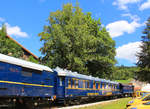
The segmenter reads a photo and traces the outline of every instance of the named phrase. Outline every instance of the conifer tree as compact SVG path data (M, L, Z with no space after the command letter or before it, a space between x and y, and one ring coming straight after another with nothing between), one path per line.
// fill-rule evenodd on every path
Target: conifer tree
M140 46L141 48L141 52L137 54L138 60L137 64L138 66L139 68L140 66L140 71L138 72L138 76L140 80L147 81L149 81L150 83L150 78L149 80L150 76L150 17L149 17L146 23L146 27L143 32L144 35L140 38L142 38L142 45Z

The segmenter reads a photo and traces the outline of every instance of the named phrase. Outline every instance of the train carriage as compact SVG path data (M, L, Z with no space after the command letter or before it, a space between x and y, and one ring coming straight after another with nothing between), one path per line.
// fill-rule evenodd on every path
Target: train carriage
M87 99L90 98L103 98L116 96L120 96L121 92L120 93L119 83L103 79L97 78L90 76L80 74L76 72L72 72L67 70L63 70L63 69L57 67L55 70L56 71L58 76L57 79L57 93L56 91L57 99L60 101L64 102L69 101L67 102L74 101L79 101L85 98Z
M19 59L1 54L0 55L0 98L2 98L4 97L7 102L8 98L10 102L15 101L14 99L20 98L25 99L23 98L28 98L28 101L34 101L34 99L39 99L51 100L55 98L56 92L55 85L54 87L55 83L56 76L50 68L42 65L37 64ZM2 102L5 100L3 98L3 101L0 100L0 104Z
M122 96L132 96L134 92L134 87L135 86L131 85L120 84L120 88L122 93Z

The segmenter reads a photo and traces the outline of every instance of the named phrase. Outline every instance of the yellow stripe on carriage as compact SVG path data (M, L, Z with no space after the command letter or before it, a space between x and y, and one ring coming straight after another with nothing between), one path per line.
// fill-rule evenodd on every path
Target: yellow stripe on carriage
M0 80L0 83L5 83L14 84L23 85L34 86L47 87L52 87L54 86L46 85L34 84L26 83L16 82L10 81L6 81Z
M104 91L121 91L118 89L114 90L102 89L98 89L86 88L70 88L66 87L66 89L72 89L85 90L94 90L101 91L99 90Z

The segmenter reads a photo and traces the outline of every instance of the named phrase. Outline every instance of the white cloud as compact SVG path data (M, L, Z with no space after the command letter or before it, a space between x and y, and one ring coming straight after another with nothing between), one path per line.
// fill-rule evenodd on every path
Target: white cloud
M116 57L120 59L125 59L131 62L137 62L137 59L136 54L141 51L140 45L143 43L140 42L131 42L133 43L129 43L125 45L121 46L116 49L116 53L117 53Z
M141 24L137 23L139 22L134 21L130 23L128 21L124 20L119 20L121 21L118 21L111 23L106 26L106 28L110 34L110 35L112 38L120 36L124 34L124 33L128 33L129 34L134 32L136 28L141 26Z
M119 9L123 10L127 10L128 8L127 4L128 6L128 4L132 4L142 1L140 0L115 0L113 3L113 5L117 5L119 8Z
M122 14L123 17L130 17L131 20L135 21L139 21L140 19L137 15L133 15L129 13L125 13L127 14Z
M142 10L140 11L150 8L150 0L148 0L142 4L139 8L139 10Z
M8 35L12 36L21 37L28 37L28 34L26 32L22 32L20 27L18 26L11 26L10 24L6 23L5 24L7 28L7 31Z
M4 18L0 17L0 22L4 22L6 20Z
M132 15L129 13L126 14L122 14L122 16L125 16L130 17L130 19L134 21L130 22L126 21L128 20L121 20L113 22L107 25L106 24L106 28L110 34L110 35L112 38L121 36L122 35L125 33L129 33L128 34L135 32L136 28L141 27L139 26L143 26L144 25L139 23L140 18L136 15Z

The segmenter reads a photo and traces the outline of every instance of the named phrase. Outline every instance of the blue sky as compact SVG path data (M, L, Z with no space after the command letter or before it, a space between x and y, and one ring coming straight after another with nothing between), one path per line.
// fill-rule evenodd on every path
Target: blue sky
M141 42L140 42L143 29L145 28L145 22L150 16L150 0L78 0L78 1L80 5L79 5L83 10L83 12L91 12L94 19L98 19L100 18L102 23L106 28L109 32L111 36L116 42L116 58L118 62L117 65L134 66L137 60L136 56L135 56L137 52L140 52L140 48ZM38 34L38 33L42 32L43 28L43 26L47 24L47 22L46 21L50 13L62 8L62 5L67 3L71 3L75 6L76 0L1 0L0 5L1 3L0 10L0 27L3 22L7 25L7 30L8 34L33 53L38 56L41 56L39 49L42 45L42 44L39 39Z

